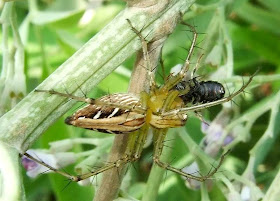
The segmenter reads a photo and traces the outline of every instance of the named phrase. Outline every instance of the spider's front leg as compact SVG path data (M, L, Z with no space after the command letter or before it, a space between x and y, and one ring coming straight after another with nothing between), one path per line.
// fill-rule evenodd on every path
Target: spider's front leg
M156 85L153 74L153 71L150 59L149 52L149 47L150 49L148 42L144 36L142 35L141 30L139 31L134 27L129 19L127 19L127 21L129 24L132 30L139 38L141 42L143 54L144 62L144 66L142 67L146 68L148 75L150 90L152 90L154 89Z
M169 91L174 88L177 84L186 79L187 74L186 74L189 69L191 61L190 60L192 55L193 55L196 44L198 34L195 28L195 27L192 26L184 22L180 22L183 24L189 27L192 33L193 33L193 37L190 48L188 50L188 54L182 67L178 74L174 75L174 76L172 75L168 76L168 78L165 84L161 87L161 91ZM194 71L195 73L195 71L202 56L200 56L197 63L195 68Z

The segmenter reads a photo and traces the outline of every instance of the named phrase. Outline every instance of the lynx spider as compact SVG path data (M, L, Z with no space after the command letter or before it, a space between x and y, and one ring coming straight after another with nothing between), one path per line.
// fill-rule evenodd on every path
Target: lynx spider
M88 173L81 175L74 176L56 169L26 153L24 155L37 162L47 167L51 170L64 176L73 181L80 181L96 175L110 169L138 160L141 155L143 145L146 140L148 127L151 126L154 130L155 141L154 142L154 153L153 160L158 166L176 173L189 179L204 181L210 178L217 172L223 161L226 153L221 156L219 164L205 176L197 176L184 172L180 169L173 167L159 159L162 152L164 141L168 128L185 126L188 111L196 111L207 108L227 102L231 100L242 92L250 83L254 76L253 74L245 84L237 91L228 96L215 101L192 106L186 107L179 95L186 93L185 90L180 91L174 88L178 83L187 78L186 75L190 65L190 59L193 53L196 43L197 37L197 33L194 27L182 22L189 27L193 33L193 37L189 52L183 65L179 73L175 75L170 74L166 80L164 85L158 87L150 75L150 93L142 92L139 97L133 94L125 93L119 93L104 96L98 99L78 97L70 94L61 93L53 90L35 90L38 92L45 92L50 94L54 94L72 99L78 101L87 103L87 106L79 110L71 116L66 119L66 123L78 127L90 129L108 133L121 134L127 134L136 131L142 132L137 139L132 137L130 143L125 156L116 161ZM140 38L142 45L143 55L147 69L152 72L149 59L148 48L148 41L142 36L141 32L136 29L129 20L127 20L134 33ZM191 77L195 74L193 71Z

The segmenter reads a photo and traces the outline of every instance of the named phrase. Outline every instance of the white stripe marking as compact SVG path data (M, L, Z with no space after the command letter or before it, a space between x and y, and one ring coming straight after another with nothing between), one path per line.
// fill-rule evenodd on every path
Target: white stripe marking
M114 116L119 110L119 108L115 108L114 111L106 118L110 118Z
M99 112L92 118L94 119L98 119L102 113L101 111L97 111Z

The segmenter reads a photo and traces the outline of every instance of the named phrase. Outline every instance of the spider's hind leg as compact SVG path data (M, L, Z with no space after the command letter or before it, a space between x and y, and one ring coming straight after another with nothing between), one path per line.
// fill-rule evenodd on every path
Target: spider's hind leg
M129 163L137 161L140 158L142 151L144 145L147 137L147 132L145 132L148 128L147 124L140 129L140 130L130 134L134 136L134 138L132 137L129 142L129 145L126 150L124 154L118 159L111 162L108 162L103 166L99 168L95 168L94 170L90 170L88 173L77 175L72 175L66 172L58 170L58 169L53 167L42 160L39 159L27 153L24 153L23 155L41 165L44 166L55 173L59 174L65 177L69 180L71 181L78 182L89 178L95 176L108 170L115 169L117 169ZM137 132L143 132L143 134L137 136Z
M134 158L127 155L124 157L113 162L107 164L100 168L98 168L94 170L84 174L78 175L72 175L66 172L61 171L49 165L43 161L34 157L31 155L27 153L24 153L23 155L41 165L44 166L55 173L59 174L65 177L71 181L78 182L89 178L93 176L95 176L108 170L115 168L117 168L130 162L137 160L137 159Z
M167 170L171 171L180 175L188 179L192 179L203 182L204 181L208 179L211 179L212 177L218 170L221 166L223 162L225 157L228 153L229 152L227 152L221 156L220 160L217 166L215 167L210 171L206 175L196 176L192 174L184 172L180 169L173 167L169 164L160 160L160 156L162 152L163 146L165 144L163 144L166 134L167 133L163 131L163 134L158 136L157 141L156 139L154 158L153 156L153 161L160 167Z

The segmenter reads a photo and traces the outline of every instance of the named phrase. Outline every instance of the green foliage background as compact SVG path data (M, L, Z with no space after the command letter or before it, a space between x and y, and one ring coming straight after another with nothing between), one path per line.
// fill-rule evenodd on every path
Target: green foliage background
M243 0L230 1L226 0L201 0L196 2L188 13L183 17L191 24L195 25L199 33L199 41L203 47L204 38L209 34L209 24L215 15L219 5L224 5L226 15L225 22L227 30L233 45L234 63L234 75L249 75L254 73L258 67L262 67L258 75L263 75L250 95L238 103L241 113L253 110L260 110L259 102L264 99L268 102L275 99L274 104L279 106L279 99L277 94L279 87L279 77L270 77L279 74L280 66L280 5L278 0L257 0L253 1ZM22 36L26 39L24 44L25 54L25 70L27 93L31 91L86 42L107 24L127 5L122 1L108 1L91 3L82 1L53 1L21 1L15 2L16 15ZM274 136L269 144L256 152L258 158L261 162L256 168L255 174L256 184L265 194L279 171L280 143L277 137L280 129L276 127L280 112L276 111L275 120L271 119L269 109L259 116L250 128L251 135L241 143L237 144L224 165L226 169L242 174L246 167L249 159L249 152L264 134L270 121L274 121L272 135ZM27 200L85 200L92 200L94 193L94 185L85 187L72 183L64 189L68 182L58 175L42 175L35 180L24 177L24 185L26 190ZM129 168L129 173L124 182L121 195L127 199L132 197L140 200L145 190L145 186L151 165L152 149L150 145L145 151L140 162ZM47 131L36 143L33 147L40 148L49 148L49 142L63 139L81 137L110 138L114 137L67 126L63 123L63 119L74 112L81 105L77 105L51 127ZM171 67L182 62L181 58L185 58L187 52L182 46L186 48L190 43L191 34L187 32L185 26L178 26L175 31L168 39L163 50L163 56L165 67L165 75L169 72ZM167 173L159 192L158 200L208 200L198 191L189 189L182 178L175 174ZM99 97L107 93L126 92L135 57L129 59L120 67L100 83L97 88L90 92L85 92L91 97ZM177 156L172 163L185 165L190 162L191 153L187 149L186 145L175 131L171 131L170 135L174 134L175 142L172 148L172 156ZM199 143L203 137L200 127L200 120L190 117L186 125L186 130L195 142ZM209 199L217 201L226 200L222 185L215 179L213 187L209 193ZM92 5L94 14L86 25L81 25L81 19L85 12L91 13L86 4ZM217 107L204 112L205 118L212 120L222 107ZM201 71L205 78L211 73L215 72L218 68L205 65ZM91 149L96 147L77 145L73 150L78 152ZM157 78L158 82L162 83L161 75L164 74L159 70ZM109 150L104 153L104 161ZM71 171L74 167L70 167L66 171ZM11 33L8 40L12 40ZM218 22L220 16L216 17Z

